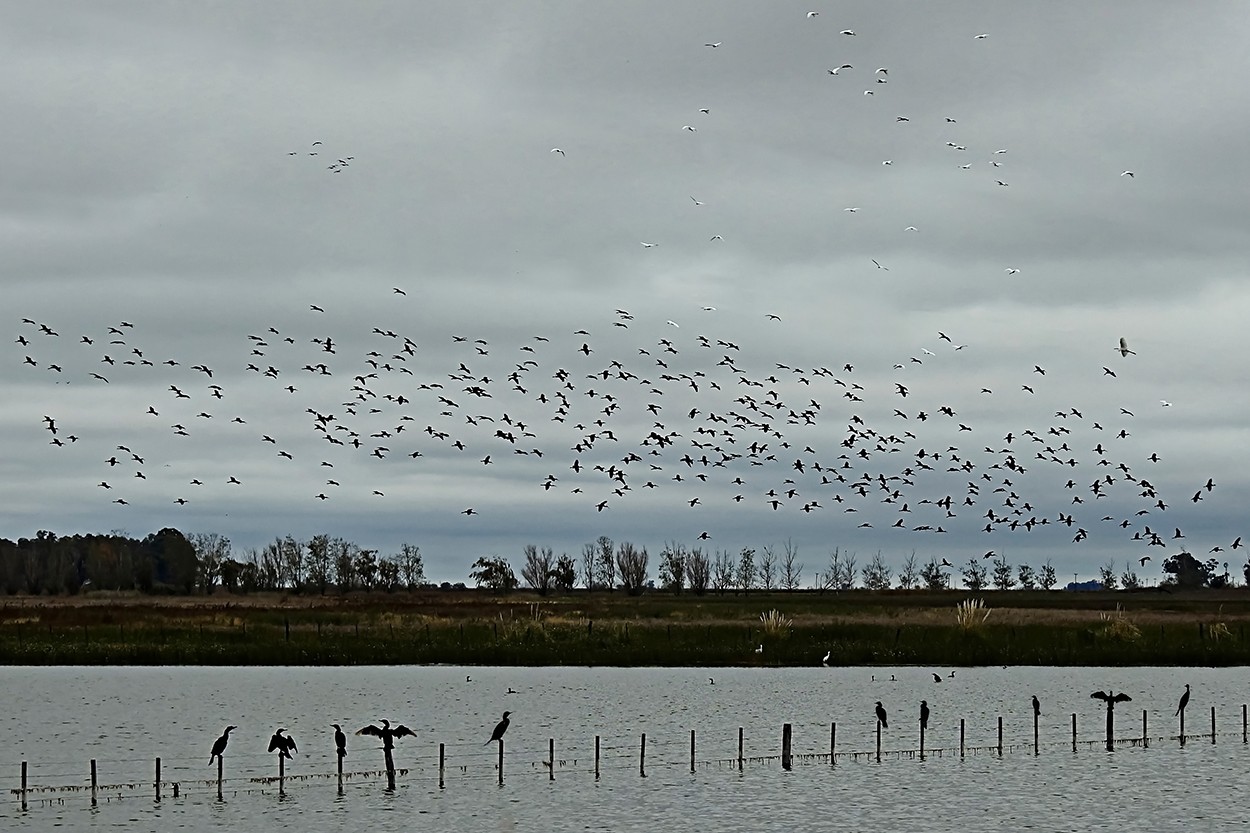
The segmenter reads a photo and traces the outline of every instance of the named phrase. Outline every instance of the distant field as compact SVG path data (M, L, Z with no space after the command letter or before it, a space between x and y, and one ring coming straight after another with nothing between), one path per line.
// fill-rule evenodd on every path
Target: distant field
M96 593L69 597L9 597L0 602L0 664L262 664L325 665L437 663L517 665L723 666L728 665L817 665L828 652L834 665L1229 665L1250 664L1246 625L1250 617L1250 594L1242 590L1131 593L867 591L727 594L697 597L662 594L578 593L544 597L522 592L499 596L477 591L430 591L409 594L152 596ZM956 605L975 595L991 612L965 628L956 621ZM761 616L775 610L771 623Z

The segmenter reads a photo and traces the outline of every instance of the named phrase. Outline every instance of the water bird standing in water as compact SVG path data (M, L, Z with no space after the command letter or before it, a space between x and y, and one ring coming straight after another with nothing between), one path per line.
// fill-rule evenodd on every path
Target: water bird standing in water
M1185 690L1180 699L1175 715L1180 715L1184 711L1188 704L1190 697L1190 685L1186 683Z
M272 736L268 748L269 752L277 751L281 757L288 759L292 758L291 753L298 751L294 739L288 736L284 736L285 728L279 728Z
M406 736L416 736L415 732L403 725L391 727L387 719L381 719L382 728L372 724L357 731L356 735L370 735L382 738L384 750L394 749L394 740Z
M334 737L336 748L337 756L340 760L347 755L346 746L346 737L342 730L340 724L331 724L335 730Z
M888 728L887 713L883 706L881 701L876 701L875 707L875 711L877 719L882 728Z
M504 711L501 721L495 726L490 739L484 745L497 741L501 742L504 734L507 730L510 723L509 719L510 711Z
M231 725L226 727L223 733L214 743L211 749L210 758L210 763L216 758L220 759L226 748L229 738L229 733L238 727Z

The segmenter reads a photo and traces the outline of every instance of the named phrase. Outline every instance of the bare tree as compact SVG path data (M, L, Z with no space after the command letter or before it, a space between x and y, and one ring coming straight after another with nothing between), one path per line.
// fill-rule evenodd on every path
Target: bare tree
M334 570L334 563L329 535L324 534L312 536L307 543L307 582L320 593L324 594L331 583Z
M298 541L288 534L280 541L280 550L283 563L283 570L287 584L290 588L298 591L303 588L305 565L305 550L303 542Z
M920 580L919 569L916 562L916 558L914 550L904 562L903 566L898 575L898 583L900 588L906 590L916 589Z
M735 562L729 551L718 549L714 555L712 587L719 594L723 594L725 590L733 586L735 571Z
M552 572L554 565L554 554L551 548L545 548L540 551L534 544L524 546L525 563L522 569L522 578L528 586L535 590L541 595L545 595L549 592L551 585Z
M659 575L660 586L679 595L685 587L687 576L687 554L680 543L667 543L660 556Z
M583 545L582 562L582 575L585 588L589 591L596 589L598 572L598 547L594 542Z
M758 568L761 587L766 591L771 591L776 587L777 565L777 559L773 545L766 545L762 547Z
M397 561L403 584L410 590L417 589L426 582L423 558L419 546L415 546L405 542L401 546Z
M788 591L793 591L801 587L801 578L803 570L803 565L797 561L798 549L791 539L787 539L783 544L783 552L781 586Z
M737 587L747 594L755 585L757 570L754 560L755 550L744 547L740 553L736 575Z
M862 569L863 585L870 590L886 590L890 588L892 570L885 563L879 550L872 560Z
M699 548L694 548L688 555L686 561L686 569L690 590L696 595L704 595L709 587L710 575L710 563L707 555Z
M221 565L232 557L230 539L217 533L200 532L187 534L186 538L195 551L199 566L197 584L200 592L211 593L219 580Z
M646 548L639 549L629 542L622 542L617 549L616 559L622 585L630 595L637 595L641 593L647 580L648 564L648 553Z
M615 559L615 552L613 540L606 536L601 536L596 540L599 548L598 574L605 587L610 591L614 590L616 585L617 563Z

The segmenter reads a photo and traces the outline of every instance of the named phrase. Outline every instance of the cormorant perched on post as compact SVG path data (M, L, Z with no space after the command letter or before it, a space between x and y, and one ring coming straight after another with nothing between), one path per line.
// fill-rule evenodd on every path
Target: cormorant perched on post
M875 711L877 719L883 728L888 728L887 715L886 711L883 706L881 701L876 701L875 707Z
M220 759L226 748L229 738L229 733L238 727L233 725L228 725L223 733L214 743L211 749L210 758L210 764L216 758Z
M1131 701L1132 697L1122 692L1114 695L1109 692L1105 692L1100 690L1093 693L1089 696L1094 699L1100 699L1107 703L1109 709L1113 709L1116 703Z
M382 727L371 725L367 726L356 732L357 735L373 735L382 739L385 751L393 749L395 739L407 736L416 736L415 732L402 724L392 728L387 719L382 719Z
M495 741L501 741L504 734L508 728L510 723L509 719L510 711L504 711L502 719L495 727L490 738L485 745Z
M1041 713L1040 710L1040 702L1035 695L1032 698L1033 713L1035 717L1039 717Z
M346 746L346 737L342 730L340 724L331 724L335 730L334 737L338 758L341 759L347 755Z
M928 701L922 700L920 706L920 726L922 730L927 730L927 725L929 720L930 712L927 702Z
M282 736L286 729L280 728L272 735L268 748L269 752L277 751L282 758L291 759L291 753L298 751L294 739L289 736Z
M1190 684L1185 684L1185 690L1180 699L1178 707L1175 714L1180 715L1185 710L1190 698Z

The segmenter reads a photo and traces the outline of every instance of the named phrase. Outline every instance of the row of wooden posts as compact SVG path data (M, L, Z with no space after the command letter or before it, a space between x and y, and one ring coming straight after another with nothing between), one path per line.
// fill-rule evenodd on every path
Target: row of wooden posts
M839 755L868 756L880 762L882 758L882 723L877 721L874 752L837 753L837 721L830 724L828 758L833 765ZM792 723L782 725L780 760L783 769L790 770L793 764ZM22 761L19 793L22 811L28 810L28 762ZM1142 709L1141 736L1120 740L1149 747L1148 710ZM391 749L384 749L388 790L394 791L396 772ZM997 720L997 741L994 747L973 747L972 751L988 748L1002 757L1004 746L1004 724L1001 715ZM737 756L732 761L741 772L745 765L744 729L739 727L737 737ZM1107 708L1106 750L1114 751L1114 708ZM555 779L555 738L548 741L548 758L543 763L551 781ZM440 789L445 789L446 745L439 743L438 784ZM647 734L641 733L638 763L640 777L646 777ZM97 806L97 759L90 759L91 805ZM155 800L162 800L162 760L158 756L155 760ZM1250 711L1245 703L1241 707L1243 743L1250 742ZM692 728L689 733L689 766L692 773L696 771L696 732ZM504 784L504 745L502 739L498 741L497 768L498 784ZM966 720L961 718L959 725L959 757L964 757L970 749L966 744ZM597 734L594 738L594 778L600 779L601 739ZM217 799L223 799L224 767L222 757L217 756ZM1039 715L1034 714L1032 750L1036 756L1040 754ZM1071 713L1071 748L1074 753L1078 750L1077 713ZM281 795L285 789L285 757L279 755L278 787ZM920 725L918 756L923 761L926 756L926 728ZM1179 743L1183 746L1188 738L1208 735L1186 735L1183 709L1180 713ZM1210 742L1216 744L1216 708L1210 708ZM338 791L342 794L344 775L341 756L337 768ZM174 798L180 797L180 783L168 781Z

